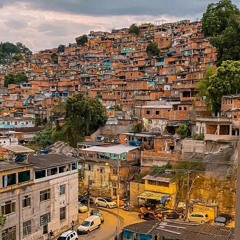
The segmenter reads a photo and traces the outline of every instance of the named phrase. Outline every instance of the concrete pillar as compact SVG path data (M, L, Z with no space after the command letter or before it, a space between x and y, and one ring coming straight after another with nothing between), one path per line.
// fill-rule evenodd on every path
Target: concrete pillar
M220 125L218 123L217 128L217 135L219 135L220 131Z
M230 124L230 127L229 132L230 130L229 135L232 136L232 124Z

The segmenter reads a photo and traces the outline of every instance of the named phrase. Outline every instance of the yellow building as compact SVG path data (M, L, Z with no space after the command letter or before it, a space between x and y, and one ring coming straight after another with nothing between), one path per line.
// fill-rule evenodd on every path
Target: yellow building
M150 203L157 205L161 204L167 207L172 208L174 207L176 199L176 183L172 180L172 176L171 174L163 173L165 174L160 174L152 176L153 175L147 175L143 178L145 183L145 188L144 192L139 195L138 198L139 204L143 204Z

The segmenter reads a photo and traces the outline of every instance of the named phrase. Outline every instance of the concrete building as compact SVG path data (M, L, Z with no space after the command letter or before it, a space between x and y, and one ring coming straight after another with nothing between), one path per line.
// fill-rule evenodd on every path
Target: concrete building
M0 196L1 214L6 215L6 222L4 226L0 231L0 239L5 240L23 240L37 239L41 240L48 239L48 235L51 229L55 236L59 234L66 229L70 228L72 220L77 221L78 217L78 161L77 159L55 154L41 155L36 156L32 155L28 157L28 162L17 163L9 161L0 161Z

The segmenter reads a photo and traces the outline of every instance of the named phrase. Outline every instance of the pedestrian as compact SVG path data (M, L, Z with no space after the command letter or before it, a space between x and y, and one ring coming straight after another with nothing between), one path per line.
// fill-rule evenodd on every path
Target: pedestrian
M53 231L51 230L50 229L49 235L49 239L53 239L52 238L54 235Z
M73 231L74 228L74 224L75 226L74 220L72 220L71 224L71 228Z

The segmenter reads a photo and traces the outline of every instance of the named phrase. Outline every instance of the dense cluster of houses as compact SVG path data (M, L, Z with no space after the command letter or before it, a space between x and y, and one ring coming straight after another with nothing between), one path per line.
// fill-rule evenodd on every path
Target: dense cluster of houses
M35 196L42 195L45 202L49 196L48 190L60 196L58 204L46 206L49 211L40 209L44 203L37 203L37 209L43 215L37 217L33 227L28 220L14 227L8 226L8 232L13 232L21 237L36 228L43 227L42 231L46 233L55 225L49 222L53 218L57 227L63 227L69 223L69 219L76 218L73 212L68 213L66 202L76 207L74 200L64 198L70 192L71 184L78 185L72 178L80 178L91 192L98 196L106 195L115 198L119 195L123 197L129 197L134 206L150 200L158 200L160 204L166 201L170 208L176 205L176 185L170 173L155 176L147 175L143 178L144 184L135 185L130 183L139 172L144 172L154 165L161 166L178 161L183 156L216 152L222 154L228 148L232 148L239 138L240 114L240 95L223 96L222 101L221 114L214 116L207 109L204 97L198 97L196 88L199 81L203 77L208 66L215 68L217 52L204 37L200 21L183 20L178 22L158 25L144 24L138 26L140 30L139 35L130 34L128 27L110 32L89 32L88 41L83 47L76 44L41 51L19 61L0 66L0 104L1 108L0 123L1 138L0 144L6 148L14 142L31 140L35 132L40 130L35 126L36 117L53 122L62 117L54 112L54 106L59 105L78 92L101 101L109 118L106 125L84 142L78 143L79 159L66 158L60 165L58 155L50 167L46 164L39 166L38 160L30 159L31 166L21 167L3 163L1 169L0 193L8 192L9 188L17 197L14 202L8 203L10 195L0 201L9 213L19 208L22 198L31 199L22 202L28 207L28 201L34 202ZM188 120L193 133L204 136L204 140L181 139L176 130ZM3 87L6 74L24 72L28 78L28 82L19 84L9 84L7 88ZM151 41L156 42L160 50L159 56L148 55L146 48ZM24 207L13 217L30 216L31 208ZM62 187L57 177L66 176L66 184ZM60 207L61 211L54 217L47 214ZM26 172L29 177L25 181L20 180L21 172ZM209 203L214 219L216 203ZM231 164L223 159L227 169L221 176L225 176ZM44 190L39 190L44 179L48 180ZM141 129L137 132L132 130L140 123ZM78 175L75 166L75 162L80 162ZM9 177L16 179L9 185ZM26 186L26 190L18 190L22 185ZM37 187L32 191L31 184ZM64 167L69 167L65 174ZM41 233L36 230L36 236ZM2 237L6 233L2 230ZM67 182L69 178L73 183Z

